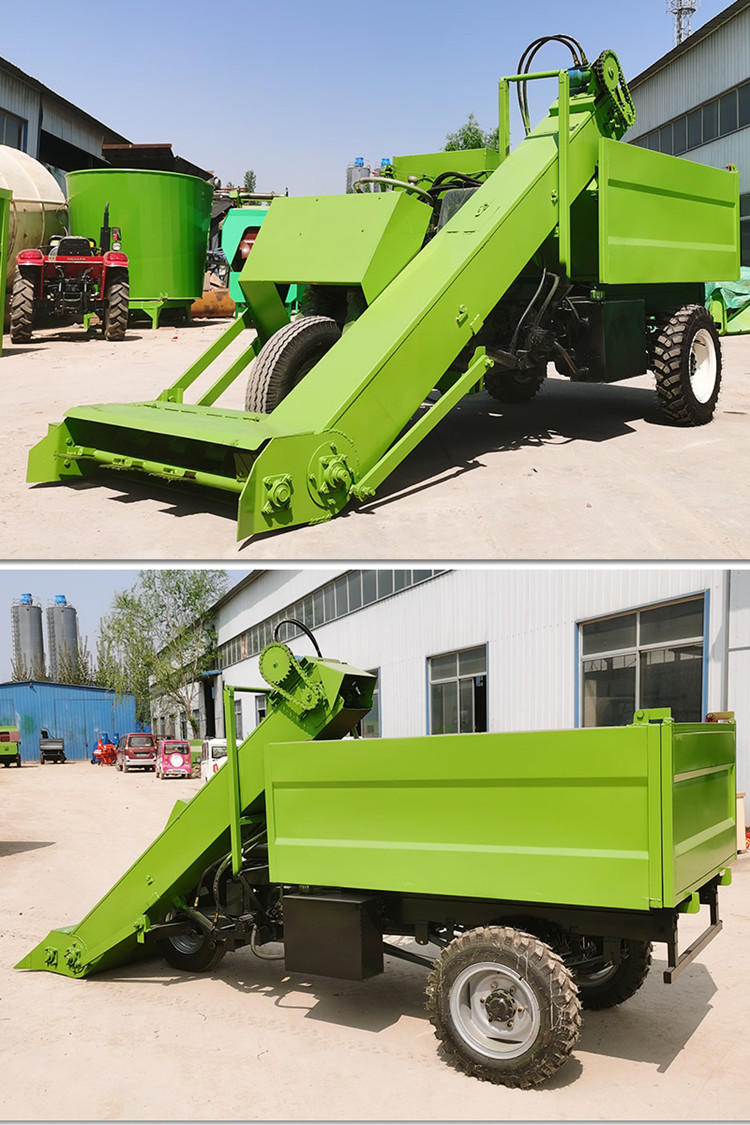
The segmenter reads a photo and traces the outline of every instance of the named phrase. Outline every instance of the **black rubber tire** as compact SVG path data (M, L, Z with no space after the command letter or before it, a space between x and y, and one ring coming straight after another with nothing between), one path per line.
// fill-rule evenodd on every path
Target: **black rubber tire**
M494 368L488 371L484 378L484 386L488 393L497 401L509 404L517 404L529 401L538 393L546 377L546 367L529 369L525 371L516 371Z
M708 423L713 417L720 390L722 368L721 347L714 321L703 305L688 305L678 310L663 327L653 347L652 363L660 409L663 415L675 424L683 426L696 426ZM696 364L695 348L702 349L706 356L708 379L708 386L697 394L694 379Z
M570 973L559 956L536 937L511 927L482 927L465 932L449 943L436 962L427 982L427 1010L436 1034L448 1056L466 1073L482 1080L511 1087L530 1088L550 1078L566 1061L578 1038L581 1024L579 997ZM468 1008L462 1003L468 980L490 978L494 971L518 982L512 987L522 1002L517 1014L521 1014L521 1035L528 1035L528 1045L512 1046L511 1040L490 1035L489 1041L510 1048L504 1056L502 1046L483 1051L473 1044L458 1012L463 1011L475 1028L495 1022L503 1035L507 1026L504 1014L474 1019L474 1011L480 1011L476 999ZM527 1033L524 1029L524 1018L533 1022ZM508 997L509 988L495 994L500 997ZM481 1043L481 1031L474 1043ZM476 979L466 975L476 973Z
M43 754L40 754L40 763L41 765L45 765L45 758Z
M129 279L121 277L117 277L108 284L106 305L104 313L104 335L106 340L111 341L122 340L125 336L128 324L129 306Z
M610 1008L622 1003L632 997L643 984L648 974L652 961L652 943L645 941L624 939L622 943L622 960L616 965L612 963L595 972L587 974L579 968L573 970L573 980L578 988L582 1006L589 1011Z
M191 934L161 940L157 942L159 949L169 964L178 969L189 972L206 972L216 966L224 957L227 947L222 943L216 943L196 928Z
M284 326L267 341L249 369L245 407L246 411L253 413L270 413L303 378L340 338L341 330L332 318L320 316L307 316L298 318Z
M35 285L33 280L21 274L20 270L16 269L12 290L10 318L10 334L12 343L25 343L31 339L35 312Z

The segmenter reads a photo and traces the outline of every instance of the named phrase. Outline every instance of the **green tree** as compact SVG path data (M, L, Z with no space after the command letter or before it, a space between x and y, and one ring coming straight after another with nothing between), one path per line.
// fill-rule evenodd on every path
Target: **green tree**
M473 113L470 113L467 121L454 132L446 135L446 142L443 151L452 151L481 148L485 147L498 149L498 128L485 133Z
M150 717L152 696L169 700L186 713L195 733L196 724L193 718L193 684L215 663L216 641L212 615L212 606L229 586L225 570L181 570L144 570L134 586L115 595L109 612L100 622L96 677L98 685L113 688L120 694L131 692L135 695L137 719L146 723Z
M255 192L257 189L256 173L252 170L247 170L244 174L243 186L246 191L251 192Z
M83 638L72 650L66 646L60 647L57 658L57 683L86 686L94 686L95 680L87 639Z
M44 659L28 661L13 659L11 665L11 680L14 682L43 682L49 680Z

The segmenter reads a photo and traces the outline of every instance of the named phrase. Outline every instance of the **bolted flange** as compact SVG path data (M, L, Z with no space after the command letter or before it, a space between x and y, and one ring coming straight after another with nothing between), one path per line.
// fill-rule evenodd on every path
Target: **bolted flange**
M281 474L263 478L263 486L267 493L267 497L262 509L263 513L270 514L276 509L288 508L291 503L293 488L292 479L289 474Z

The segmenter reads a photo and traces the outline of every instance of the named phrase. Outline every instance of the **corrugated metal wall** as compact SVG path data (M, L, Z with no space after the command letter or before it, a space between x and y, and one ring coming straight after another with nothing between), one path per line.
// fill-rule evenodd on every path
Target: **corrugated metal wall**
M136 729L135 701L131 694L117 700L114 692L102 689L43 683L14 683L0 685L0 725L18 725L22 740L21 753L22 761L38 761L38 743L41 729L46 728L52 737L64 738L66 757L72 760L90 758L96 738L104 732L122 734Z
M703 39L696 41L695 46L677 57L674 61L632 89L637 115L635 128L626 135L626 140L644 133L745 81L750 77L750 6Z
M0 68L0 107L22 118L27 121L27 132L26 151L36 159L39 149L39 126L41 97L39 92L22 81L15 76Z
M558 729L575 726L577 684L576 621L709 591L708 658L708 707L722 710L726 704L727 650L726 571L714 569L465 569L450 572L314 630L324 655L336 657L368 670L380 669L382 736L421 735L427 732L427 657L482 644L488 644L489 726L491 730ZM335 575L333 571L292 571L285 583L281 574L264 575L243 594L259 598L255 619L246 597L242 608L242 625L233 615L231 602L221 611L220 640L224 640L278 610ZM227 668L226 681L243 687L262 684L255 658ZM255 725L253 698L242 698L245 733ZM744 764L750 756L750 714L746 731L739 730ZM295 652L311 651L305 638L294 643ZM736 705L737 682L728 705Z

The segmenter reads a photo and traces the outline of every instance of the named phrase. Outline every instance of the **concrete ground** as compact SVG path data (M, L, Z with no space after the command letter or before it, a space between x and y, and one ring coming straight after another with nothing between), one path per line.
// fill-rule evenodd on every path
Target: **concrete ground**
M27 345L13 346L7 336L0 364L0 412L3 418L4 471L0 523L5 559L235 559L239 560L406 559L737 559L750 557L750 337L725 340L725 381L715 421L700 429L680 429L661 423L650 375L612 386L572 384L555 375L531 404L502 409L483 393L464 400L386 481L375 498L327 523L235 542L235 512L198 492L180 491L155 480L129 481L112 473L78 485L27 485L25 478L28 451L72 405L149 400L175 379L225 327L226 321L201 322L179 328L134 326L119 344L88 337L79 329L42 331ZM243 377L219 401L232 408L243 407Z
M195 793L199 781L157 781L152 774L123 774L84 763L0 770L4 814L0 845L0 933L4 942L0 984L3 1055L2 1119L51 1120L745 1120L748 1106L748 1011L750 1007L747 948L750 931L750 855L741 855L734 868L734 883L722 892L723 931L671 987L661 983L664 947L657 945L654 968L638 994L619 1008L585 1014L583 1032L571 1058L548 1084L532 1091L507 1090L467 1077L444 1062L423 1011L424 970L387 957L387 972L363 984L287 975L282 961L260 962L246 949L228 955L211 975L187 975L158 960L128 966L77 982L51 973L15 973L12 966L56 926L76 924L163 827L174 799ZM707 924L703 916L685 916L685 944Z

